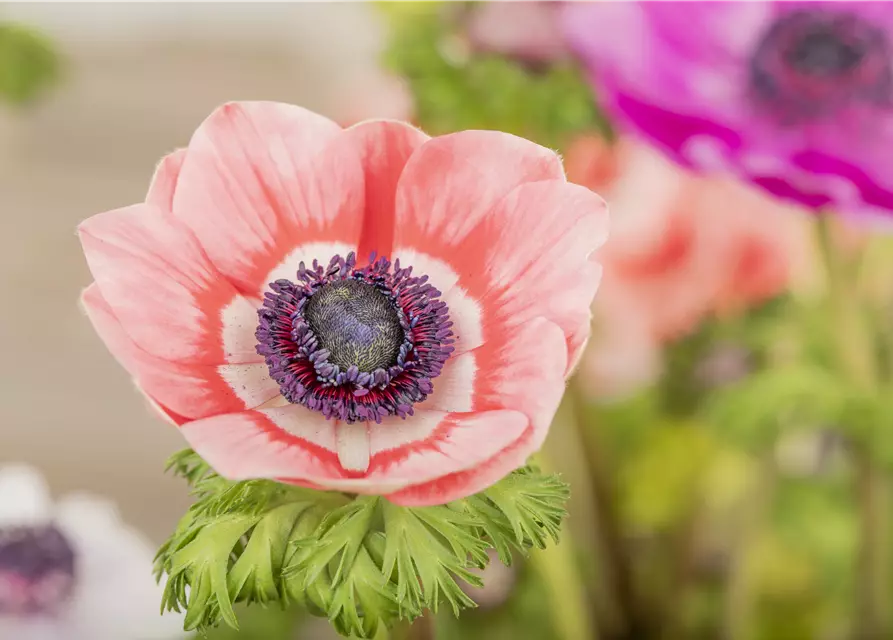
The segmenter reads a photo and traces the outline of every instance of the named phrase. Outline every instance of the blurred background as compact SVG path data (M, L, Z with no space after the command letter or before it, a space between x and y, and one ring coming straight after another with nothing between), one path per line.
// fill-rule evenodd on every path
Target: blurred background
M434 135L467 128L499 129L527 137L563 153L569 178L606 196L612 212L612 239L599 255L606 271L594 310L593 338L560 412L540 462L572 483L570 513L560 549L539 562L493 567L484 590L472 593L481 606L458 621L438 616L437 638L666 640L888 640L889 626L889 467L893 460L888 386L851 392L832 351L841 334L854 350L868 338L870 357L890 377L891 245L881 225L843 218L822 222L798 198L780 198L737 177L704 175L620 125L600 101L600 85L561 29L558 3L345 3L279 4L0 4L0 343L7 367L0 393L0 464L25 461L43 472L55 494L82 489L113 498L126 521L160 544L190 503L182 482L161 474L164 460L184 444L178 434L155 419L78 308L78 295L91 279L73 230L87 216L142 200L157 159L186 144L193 130L216 105L229 100L277 100L306 106L345 124L372 117L406 118ZM827 236L853 280L845 282L869 309L870 323L832 327L820 239ZM307 622L302 613L254 613L243 632L220 632L219 638L330 638L325 621Z

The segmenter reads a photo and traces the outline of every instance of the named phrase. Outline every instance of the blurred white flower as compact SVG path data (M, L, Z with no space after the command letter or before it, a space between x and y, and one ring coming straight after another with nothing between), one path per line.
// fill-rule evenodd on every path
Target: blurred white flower
M69 495L56 504L51 500L46 483L37 471L25 465L0 466L0 637L4 640L165 640L184 637L182 616L159 613L162 588L156 584L152 573L153 547L149 541L122 522L113 504L100 498L83 494Z

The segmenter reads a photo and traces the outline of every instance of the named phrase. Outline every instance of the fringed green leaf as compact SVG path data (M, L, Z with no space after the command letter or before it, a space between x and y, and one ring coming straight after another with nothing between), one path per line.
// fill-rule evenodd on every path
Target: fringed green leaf
M231 482L216 475L195 453L186 450L172 457L168 467L188 481L197 500L156 556L156 575L167 579L161 608L186 612L186 630L201 630L224 623L236 629L238 625L233 603L285 606L297 602L314 615L327 617L340 635L372 640L401 620L411 620L446 603L457 616L463 608L476 606L459 586L459 580L480 587L481 579L470 570L487 566L489 548L495 548L505 564L511 562L511 549L543 548L550 539L557 541L569 489L557 478L528 467L517 471L480 494L442 506L411 508L397 506L379 497L351 496L335 492L320 492L263 480Z

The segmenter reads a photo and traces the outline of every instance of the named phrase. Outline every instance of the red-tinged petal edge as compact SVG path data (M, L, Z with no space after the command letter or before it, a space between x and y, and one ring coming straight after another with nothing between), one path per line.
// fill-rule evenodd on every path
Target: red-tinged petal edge
M83 308L97 332L118 362L133 376L138 387L163 414L176 424L213 415L249 409L269 401L280 394L278 385L270 379L265 366L261 363L242 365L227 365L215 366L166 360L151 355L134 343L128 336L97 286L93 283L83 292L81 300Z
M494 334L542 314L565 330L570 364L576 361L589 333L590 305L599 281L600 267L589 260L592 253L607 237L607 213L604 201L590 190L566 182L557 157L551 151L511 136L489 132L465 132L435 139L423 145L408 162L398 185L395 256L431 275L432 282L442 290L456 328L458 354L491 340Z
M392 255L395 219L395 200L397 184L407 162L413 153L430 138L420 130L406 123L388 120L372 120L359 123L345 130L344 135L350 139L360 155L365 176L365 211L357 255L363 261L373 254L390 257Z
M174 216L192 230L211 262L242 294L259 299L269 283L280 277L292 277L300 261L327 261L334 255L355 251L363 228L365 183L360 153L353 140L332 121L299 107L271 102L241 102L224 105L209 116L192 137L178 180L173 203Z
M179 149L163 158L156 169L147 194L145 202L164 211L172 211L173 199L181 169L186 156L186 149Z
M257 363L263 360L255 351L256 303L244 298L215 270L187 230L183 228L167 213L144 203L94 216L81 224L79 234L89 267L104 298L130 338L145 351L155 357L184 363L212 365Z

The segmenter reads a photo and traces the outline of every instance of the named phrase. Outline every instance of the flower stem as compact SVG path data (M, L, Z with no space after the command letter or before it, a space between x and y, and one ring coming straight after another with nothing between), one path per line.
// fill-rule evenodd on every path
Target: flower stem
M748 640L754 637L753 622L755 615L755 596L752 577L754 551L762 528L768 515L774 493L776 472L771 454L767 454L767 459L761 460L757 471L754 475L754 485L741 506L742 521L739 526L737 539L735 543L725 595L724 627L723 636L724 640Z
M580 569L580 564L575 557L575 546L569 530L566 526L561 535L561 541L542 550L534 550L530 556L530 565L545 585L550 599L549 610L553 617L553 626L559 640L598 640L599 636L592 609L587 609L587 591ZM541 451L539 460L544 471L550 472L554 470L548 458Z
M580 431L589 472L592 493L600 538L602 562L604 572L610 582L610 592L621 614L624 631L623 637L640 638L647 623L646 617L639 606L633 581L633 572L628 551L624 543L619 514L617 513L615 492L603 443L599 442L596 425L592 424L586 410L587 400L575 377L570 381L566 397L572 409L576 426Z
M854 454L858 477L856 487L861 524L861 537L857 564L856 639L861 640L882 640L890 637L884 615L888 601L887 568L887 479L871 455L869 446L861 442L856 444ZM842 371L861 392L878 393L878 376L875 347L856 284L850 280L847 265L832 236L832 217L823 214L818 221L819 244L827 272L828 301L835 328L838 364Z

